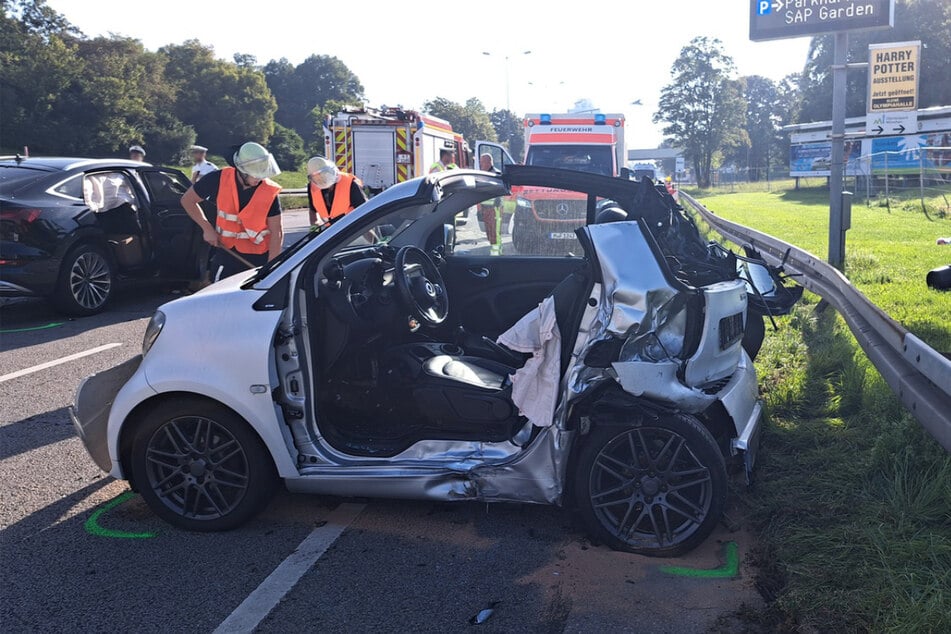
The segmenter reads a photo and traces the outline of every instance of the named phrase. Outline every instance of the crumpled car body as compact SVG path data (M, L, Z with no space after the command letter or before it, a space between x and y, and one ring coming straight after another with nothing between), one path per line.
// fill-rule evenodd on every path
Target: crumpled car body
M787 313L801 293L784 285L779 271L705 241L679 206L656 184L553 169L515 166L500 175L458 169L395 186L333 224L302 239L266 267L234 277L161 307L148 327L143 355L83 383L72 410L75 426L97 464L114 477L128 479L160 517L189 530L219 530L237 526L265 506L277 480L291 490L329 495L556 504L576 508L593 536L612 547L652 555L676 555L697 546L721 519L731 470L752 477L763 414L750 352L758 351L763 317ZM555 187L580 193L587 200L587 224L577 232L582 251L570 257L493 257L456 220L481 201L510 194L512 186ZM545 365L557 384L544 390L551 402L548 419L523 416L528 357L495 342L528 312L545 308L557 324L558 348L548 350Z

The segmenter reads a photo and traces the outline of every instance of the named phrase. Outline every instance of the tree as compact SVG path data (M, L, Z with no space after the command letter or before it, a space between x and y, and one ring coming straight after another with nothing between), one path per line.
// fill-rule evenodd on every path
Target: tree
M775 83L768 78L760 76L750 76L742 78L743 96L746 102L746 124L745 129L748 140L746 162L749 173L750 180L756 181L764 176L776 154L779 146L779 129L780 93Z
M450 123L454 131L460 133L468 141L484 140L493 141L497 140L497 136L486 109L479 99L474 97L469 99L462 105L445 98L438 97L424 103L424 112L446 120Z
M516 160L521 160L524 153L524 129L522 119L513 112L509 110L494 110L489 116L492 124L496 132L498 141L507 145L510 153Z
M868 44L920 40L923 46L920 63L919 108L951 104L951 84L948 80L948 70L951 66L951 3L946 0L896 0L895 25L892 29L853 33L849 34L848 61L865 63L868 59ZM802 78L802 109L797 122L824 121L831 119L832 84L833 35L813 37ZM863 116L866 111L868 73L864 71L848 71L847 76L847 116Z
M287 59L273 60L263 67L267 84L277 101L276 121L286 127L293 129L307 142L312 143L320 136L314 126L314 110L324 111L330 102L347 103L362 102L364 89L357 76L337 57L325 55L312 55L295 67Z
M719 40L703 36L695 38L682 49L671 70L672 82L662 89L658 110L653 117L654 123L664 123L663 133L685 150L686 158L693 162L699 186L709 188L711 169L716 157L742 134L745 115L745 107L738 82L732 78L735 68L733 60L725 53Z
M216 151L250 140L266 144L274 130L274 116L277 106L261 71L215 58L213 49L205 46L196 40L190 40L180 45L169 45L158 51L167 58L166 78L173 84L177 97L174 103L174 114L182 121L193 126L200 142Z
M294 130L275 123L275 129L269 144L269 148L282 170L297 171L308 157L302 138Z

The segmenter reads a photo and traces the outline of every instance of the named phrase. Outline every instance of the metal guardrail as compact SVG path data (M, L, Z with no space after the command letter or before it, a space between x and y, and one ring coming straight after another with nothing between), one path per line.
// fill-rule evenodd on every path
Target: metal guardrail
M680 198L701 215L707 223L727 239L739 244L752 244L770 264L778 265L789 252L784 266L788 273L802 275L796 280L806 288L820 296L839 311L867 356L903 404L921 424L947 451L951 452L951 360L927 345L871 302L838 270L814 255L776 238L717 216L692 197L680 191Z
M289 195L307 195L307 188L299 188L297 189L282 189L279 193L280 196Z

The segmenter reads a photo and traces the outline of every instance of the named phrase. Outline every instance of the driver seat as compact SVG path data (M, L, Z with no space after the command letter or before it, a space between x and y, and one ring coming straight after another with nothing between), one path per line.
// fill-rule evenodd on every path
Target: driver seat
M514 369L497 362L476 357L464 356L437 355L425 361L423 365L423 371L430 376L449 380L492 391L499 391L510 383L509 374L513 373Z

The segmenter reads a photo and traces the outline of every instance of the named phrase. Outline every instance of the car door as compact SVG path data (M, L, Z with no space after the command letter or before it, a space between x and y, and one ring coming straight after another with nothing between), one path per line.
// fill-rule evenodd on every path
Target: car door
M139 275L148 274L154 250L147 225L147 215L144 211L145 201L135 184L131 174L122 169L101 169L84 173L82 186L84 202L95 215L96 225L101 229L119 270L126 274Z
M531 256L518 254L512 247L511 237L507 231L501 235L501 253L493 254L485 226L474 213L464 218L464 212L456 216L455 244L447 256L442 272L451 300L451 320L454 326L461 325L469 332L494 338L509 328L525 314L536 307L553 290L555 286L582 265L582 258L575 256ZM503 201L489 200L490 204L502 205ZM482 217L482 205L478 205L478 217Z
M208 254L198 226L187 214L181 204L180 199L190 186L188 179L177 170L157 168L141 168L138 172L150 198L148 212L150 229L160 272L163 276L178 279L194 279L198 277L201 269L200 264Z

